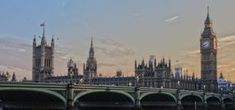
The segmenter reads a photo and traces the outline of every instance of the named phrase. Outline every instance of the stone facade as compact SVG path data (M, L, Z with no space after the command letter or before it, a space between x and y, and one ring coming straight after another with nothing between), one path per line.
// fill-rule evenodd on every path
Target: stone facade
M37 45L36 38L34 35L33 44L33 56L32 61L33 59L32 68L32 80L35 81L42 81L48 77L53 75L54 71L53 65L54 53L54 40L52 37L51 41L51 45L49 46L46 41L45 34L45 26L44 24L40 25L43 26L43 33L41 37L41 44L39 45Z
M210 92L217 91L218 87L217 80L217 40L216 35L213 30L212 26L212 22L210 19L209 13L209 9L208 7L207 17L204 23L205 26L203 31L201 35L200 44L201 62L201 78L203 82L203 86L204 84L205 86L206 91L212 91Z
M217 41L216 36L212 28L212 23L209 16L209 11L208 9L207 17L205 21L205 26L204 30L201 35L200 43L201 57L201 79L195 77L195 73L191 73L191 76L187 74L182 75L182 68L177 66L175 75L172 70L171 64L171 60L166 61L164 57L158 61L155 56L150 56L149 61L145 62L143 59L138 65L136 60L133 68L135 68L135 72L134 76L123 77L119 72L116 76L110 77L97 76L97 62L95 56L95 51L93 45L93 38L90 45L89 56L86 63L87 64L83 64L83 75L78 75L78 70L75 63L71 59L68 67L68 75L62 76L51 76L53 73L53 66L50 64L49 69L43 65L46 65L41 62L39 64L35 63L35 59L40 58L42 62L43 60L47 58L51 59L53 65L53 54L44 54L48 52L53 53L54 47L54 43L53 39L51 47L48 47L45 42L45 38L43 33L41 46L36 47L36 43L34 43L33 62L34 66L33 67L33 80L36 81L43 78L48 82L63 82L63 83L72 81L78 83L92 84L101 85L107 85L130 86L150 87L163 88L174 88L181 87L181 89L193 90L197 90L204 89L207 91L217 91L218 87L217 78ZM44 47L51 49L52 50L45 51L41 48ZM43 75L40 77L36 75ZM50 74L46 73L49 72Z
M86 64L83 64L83 71L84 81L89 84L93 83L92 82L92 79L97 77L97 62L95 57L95 53L93 45L93 38L91 41L90 51L89 49L89 56L87 60Z

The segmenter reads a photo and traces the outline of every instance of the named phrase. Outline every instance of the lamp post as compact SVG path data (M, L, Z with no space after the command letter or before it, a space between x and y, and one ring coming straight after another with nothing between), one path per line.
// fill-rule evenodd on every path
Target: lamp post
M178 79L177 84L177 92L176 90L177 96L177 110L181 110L182 108L182 106L180 96L180 81Z
M224 107L223 95L223 91L224 91L223 87L220 88L220 92L221 104L221 110L224 110L225 106Z
M207 106L206 97L206 85L203 85L203 110L207 110Z
M233 109L235 109L235 90L233 88L232 92L233 100Z
M73 82L73 78L74 72L72 68L70 68L69 71L70 83L71 85Z
M134 82L136 82L134 90L135 90L135 110L141 110L140 96L139 87L139 78L138 74L135 78L136 81Z

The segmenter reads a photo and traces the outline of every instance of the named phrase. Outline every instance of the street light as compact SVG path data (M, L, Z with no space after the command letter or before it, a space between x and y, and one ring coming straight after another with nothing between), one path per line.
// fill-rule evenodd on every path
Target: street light
M177 96L177 110L181 110L182 108L180 97L180 81L178 79L177 84L177 92L176 90Z
M177 89L180 89L180 81L178 79L177 84Z
M221 100L221 109L223 110L224 108L223 96L223 92L224 88L222 86L220 89L221 96L220 94Z
M136 79L136 83L135 86L138 87L139 85L138 86L139 80L139 75L137 75L135 79Z
M203 109L206 110L207 109L206 100L206 85L203 85Z
M137 110L141 110L140 97L139 86L138 82L139 84L139 75L136 75L135 80L136 80L135 89L134 87L135 91L135 109Z
M232 92L233 98L233 110L235 107L235 90L233 88Z

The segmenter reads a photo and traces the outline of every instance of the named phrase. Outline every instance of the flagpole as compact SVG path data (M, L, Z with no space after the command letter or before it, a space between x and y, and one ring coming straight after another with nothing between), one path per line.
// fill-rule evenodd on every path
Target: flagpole
M41 24L40 25L43 29L43 33L42 37L46 36L45 35L45 22L44 22Z

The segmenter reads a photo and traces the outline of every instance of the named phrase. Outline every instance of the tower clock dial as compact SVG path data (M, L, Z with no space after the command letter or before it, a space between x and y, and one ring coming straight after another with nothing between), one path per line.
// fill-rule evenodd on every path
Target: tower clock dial
M201 46L203 47L201 48L206 48L210 47L210 43L207 39L206 41L203 41Z

